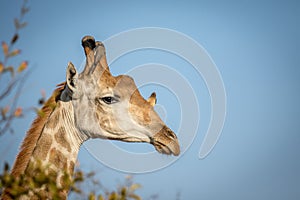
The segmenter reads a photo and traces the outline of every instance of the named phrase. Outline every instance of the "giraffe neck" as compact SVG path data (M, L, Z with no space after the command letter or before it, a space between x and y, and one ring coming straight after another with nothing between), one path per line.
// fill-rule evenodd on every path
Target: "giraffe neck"
M66 102L58 101L56 106L54 110L47 120L35 147L30 158L30 162L41 161L42 164L50 166L50 168L57 172L61 170L70 174L73 174L74 166L76 162L79 149L81 145L87 138L87 137L79 132L76 127L74 117L73 106L71 101Z
M41 112L33 122L30 129L28 130L20 148L20 151L17 156L11 171L12 175L17 178L21 176L25 177L30 177L35 176L35 172L42 169L47 177L54 177L54 180L57 186L62 186L63 190L59 194L59 199L66 199L68 191L64 184L65 179L62 179L62 175L66 174L66 173L72 176L80 145L89 138L85 135L80 133L75 126L74 113L72 101L60 101L62 92L65 88L65 83L63 83L58 85L58 86L41 110ZM52 199L51 193L49 193L49 185L46 183L38 188L34 192L38 192L38 196L44 199ZM6 200L9 199L15 199L15 196L10 191L14 188L6 187L0 197L0 199ZM20 199L30 199L36 197L31 190L29 193L22 195ZM28 188L28 185L21 184L21 187ZM40 163L44 166L36 165Z
M88 138L84 135L80 134L75 125L73 106L71 101L66 102L58 101L53 111L48 118L43 128L26 168L24 171L25 175L30 175L35 173L34 171L41 167L48 176L54 177L57 186L64 188L59 194L59 199L67 199L68 187L67 181L64 175L67 173L70 179L73 174L75 164L77 160L77 157L81 144ZM49 188L46 183L36 190L43 197L52 199L51 194L44 189ZM30 199L33 197L30 193L23 199Z
M29 176L30 176L31 172L40 167L46 167L45 173L52 177L55 177L56 185L65 187L63 175L67 173L71 177L73 173L80 146L88 137L78 131L75 125L74 113L72 101L59 101L58 98L60 95L63 88L63 84L60 88L56 89L53 94L42 109L43 114L38 116L27 133L13 167L11 174L17 177L23 174ZM51 198L51 194L46 191L47 185L44 185L36 190L43 193L45 198ZM8 188L6 188L0 199L11 199L9 193L10 193ZM64 189L58 198L63 199L67 198L68 189ZM31 199L32 194L28 193L27 195L23 195L21 199Z

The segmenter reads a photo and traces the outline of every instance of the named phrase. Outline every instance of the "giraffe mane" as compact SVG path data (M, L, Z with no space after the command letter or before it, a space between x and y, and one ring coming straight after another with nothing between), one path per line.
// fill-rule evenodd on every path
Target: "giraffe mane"
M60 96L65 87L66 83L64 82L65 83L58 84L56 89L54 91L51 96L45 103L41 110L41 111L33 122L30 128L27 132L25 137L20 148L20 150L17 156L11 172L12 175L17 176L18 176L24 173L29 163L30 159L31 156L34 150L46 123L49 117L55 109L56 106Z

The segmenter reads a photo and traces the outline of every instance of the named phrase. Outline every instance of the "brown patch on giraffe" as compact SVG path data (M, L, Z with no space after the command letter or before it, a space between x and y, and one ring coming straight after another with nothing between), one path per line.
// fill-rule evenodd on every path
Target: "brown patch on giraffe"
M102 107L99 101L99 99L95 99L95 101L97 112L96 111L95 116L99 122L100 118L98 113L101 113L103 115L107 114L107 113Z
M108 118L104 117L100 118L99 119L99 125L102 129L106 130L110 128L109 123L110 125L110 120Z
M36 159L42 160L42 159L46 158L52 143L52 138L50 134L44 133L40 138L37 143L36 147L33 152L33 156Z
M116 85L117 81L117 79L111 75L111 74L108 68L107 69L102 67L101 63L99 67L102 70L98 73L102 73L100 75L99 81L98 79L98 84L100 85L104 82L107 87L114 87Z
M133 114L131 115L138 120L136 120L139 124L143 125L147 125L151 123L151 119L150 114L151 109L150 105L141 95L138 90L135 90L130 99L130 103L129 112Z
M121 131L120 126L119 128L117 121L116 123L115 119L111 119L106 117L101 117L103 118L100 118L99 122L99 126L103 129L110 132L119 132ZM107 137L107 139L114 139L116 138L111 137ZM112 125L113 123L113 127Z
M58 111L52 113L54 114L51 115L51 119L53 120L48 121L48 124L47 122L46 127L52 129L56 128L59 122L60 118L59 119L60 115L60 112L56 112Z
M42 132L43 129L51 114L54 110L61 93L64 89L66 84L62 83L63 84L59 84L57 89L53 92L52 96L46 102L41 110L41 114L39 114L32 124L30 129L29 129L21 146L19 154L18 154L12 169L12 175L17 176L18 176L23 173L28 165L30 159Z
M47 172L48 176L56 177L57 176L57 172L53 169L51 168L49 168Z
M148 101L144 99L137 88L133 78L127 75L119 75L119 76L112 78L110 76L110 79L114 80L116 85L114 87L118 89L118 92L122 93L121 94L120 96L125 97L129 99L129 112L131 115L135 120L137 122L143 126L148 125L151 123L151 119L150 115L152 107ZM106 80L105 78L104 81Z
M68 152L71 152L71 147L66 137L66 132L64 127L60 127L57 133L56 132L54 136L56 141L56 142L62 146L62 147L66 148Z
M49 162L59 169L66 169L67 167L67 159L64 154L60 151L55 149L56 148L54 148L50 150L50 153Z

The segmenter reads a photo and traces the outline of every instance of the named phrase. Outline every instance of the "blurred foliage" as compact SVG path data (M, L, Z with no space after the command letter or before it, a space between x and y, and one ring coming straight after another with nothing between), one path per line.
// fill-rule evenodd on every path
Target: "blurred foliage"
M132 176L127 176L124 183L118 187L119 188L115 191L104 191L105 195L99 194L97 195L95 191L93 191L89 192L88 197L89 200L113 200L141 200L142 198L135 193L137 189L141 188L141 185L136 183L133 183L133 179ZM101 186L99 184L98 189L99 189L103 190Z
M15 32L13 33L9 42L5 41L1 42L2 52L3 56L1 56L0 63L0 85L1 83L0 92L0 136L9 131L14 132L10 125L15 118L19 118L23 116L23 108L17 106L17 102L19 98L25 78L28 73L26 73L28 65L28 62L25 60L16 65L12 65L22 50L15 48L15 45L19 39L19 34L20 30L24 28L27 24L27 22L24 22L24 18L29 9L27 6L27 2L28 1L24 0L21 9L19 17L14 19L14 24ZM8 101L7 98L12 98Z
M117 191L104 191L100 183L94 179L95 173L91 172L89 173L85 173L80 170L76 170L72 177L67 172L56 172L49 166L44 166L39 162L34 163L29 166L25 173L17 177L11 175L8 164L5 164L3 172L0 176L0 191L6 191L4 193L12 199L18 199L25 195L35 199L35 197L39 199L62 199L68 192L69 194L75 193L80 196L80 199L99 200L141 200L141 198L134 192L142 186L139 184L133 183L131 176L126 177L125 183L118 187ZM99 186L94 188L97 191L91 191L87 193L81 188L81 184L85 181L92 181L94 185ZM96 194L100 192L99 191L105 194Z
M53 199L61 199L63 194L65 190L68 190L68 188L72 188L75 192L77 188L73 187L75 181L79 181L83 179L82 174L74 174L74 181L71 180L69 175L66 173L62 173L61 176L64 181L63 186L57 186L57 176L59 175L49 170L51 168L47 167L42 167L41 162L38 162L35 166L31 165L26 172L18 177L16 177L10 174L8 164L5 164L3 174L0 175L0 186L1 190L5 189L5 194L9 196L12 199L17 199L24 195L29 195L32 197L36 197L39 199L45 199L50 196Z

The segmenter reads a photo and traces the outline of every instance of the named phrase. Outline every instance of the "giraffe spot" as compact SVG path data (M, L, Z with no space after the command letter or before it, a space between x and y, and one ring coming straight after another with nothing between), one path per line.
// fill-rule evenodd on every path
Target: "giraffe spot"
M132 94L130 98L130 102L129 111L131 114L140 125L147 125L151 123L151 119L150 115L151 107L147 101L142 97L138 90L135 90Z
M109 125L110 123L109 119L105 118L100 118L99 123L99 124L101 128L106 130L109 129Z
M150 117L149 112L143 112L143 120L145 124L149 124L151 122L151 118Z
M52 143L52 138L49 134L45 133L40 137L40 138L37 143L36 147L33 153L33 157L38 160L44 160L47 156Z
M50 168L48 170L48 175L54 177L58 176L57 175L57 173L54 169Z
M151 123L150 111L148 107L132 105L129 107L129 111L137 123L143 126L147 125Z
M52 129L56 128L59 122L60 118L60 114L57 110L55 111L54 111L52 115L51 114L50 118L47 123L46 127Z
M61 127L62 128L59 128L58 132L54 135L56 142L62 146L62 147L66 148L68 152L71 152L71 147L66 137L66 133L65 128Z
M60 151L55 149L54 147L53 149L51 149L50 153L49 162L55 166L59 169L67 169L67 159L64 154Z

